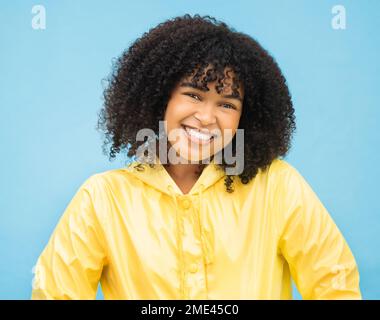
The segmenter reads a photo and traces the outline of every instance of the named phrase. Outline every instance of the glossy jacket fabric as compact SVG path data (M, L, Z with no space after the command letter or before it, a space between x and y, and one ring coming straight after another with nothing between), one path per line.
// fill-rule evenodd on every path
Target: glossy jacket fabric
M224 172L212 162L207 166L196 183L188 194L184 194L156 158L156 168L134 162L127 167L94 174L85 181L70 202L36 264L32 295L32 299L95 299L99 280L105 299L292 299L291 276L304 299L361 299L358 268L353 255L344 238L326 209L306 181L294 167L284 160L275 159L267 170L260 170L256 177L245 186L238 178L234 182L235 191L231 194L225 191Z

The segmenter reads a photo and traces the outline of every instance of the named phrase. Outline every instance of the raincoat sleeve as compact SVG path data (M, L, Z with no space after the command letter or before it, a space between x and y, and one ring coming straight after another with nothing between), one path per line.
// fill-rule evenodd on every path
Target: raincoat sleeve
M94 177L90 177L83 184L76 193L67 207L58 223L45 248L38 259L34 271L35 275L33 281L33 286L31 299L95 299L98 285L106 258L100 226L94 208L92 198L92 188L91 183Z
M291 166L282 172L276 195L275 203L280 214L279 221L279 250L288 263L291 275L303 299L362 299L359 284L359 272L353 255L347 243L326 209L309 185L297 170Z

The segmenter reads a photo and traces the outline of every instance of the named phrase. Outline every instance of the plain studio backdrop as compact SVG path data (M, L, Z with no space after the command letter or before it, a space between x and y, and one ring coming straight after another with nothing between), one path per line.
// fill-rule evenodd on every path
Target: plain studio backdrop
M1 151L0 164L0 299L30 299L33 274L32 269L68 203L84 180L95 173L123 166L126 156L120 156L111 163L101 150L102 137L95 129L98 112L102 105L103 79L109 74L112 60L150 28L167 19L187 13L191 14L210 15L255 38L275 57L287 79L296 111L297 129L290 152L285 159L297 168L310 184L331 215L346 239L358 263L363 299L380 299L380 252L379 157L380 135L376 126L379 122L380 44L378 37L380 22L380 1L281 0L259 1L179 1L175 0L111 1L73 1L9 1L0 5L0 109L1 113L0 140ZM37 14L42 14L41 19L33 21ZM301 298L295 290L295 298Z

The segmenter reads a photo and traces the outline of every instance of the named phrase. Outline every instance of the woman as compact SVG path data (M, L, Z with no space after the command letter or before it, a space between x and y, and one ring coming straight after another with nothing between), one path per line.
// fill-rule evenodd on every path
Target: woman
M32 299L94 299L100 281L105 299L292 299L291 277L304 299L361 299L357 264L348 245L326 209L308 184L296 169L280 158L288 152L295 125L294 111L286 81L274 59L253 39L208 16L204 17L184 15L160 24L138 39L124 52L115 65L105 92L104 107L100 114L99 127L106 135L105 146L110 143L110 159L125 148L132 161L127 167L95 174L84 182L68 206L37 263L32 295Z

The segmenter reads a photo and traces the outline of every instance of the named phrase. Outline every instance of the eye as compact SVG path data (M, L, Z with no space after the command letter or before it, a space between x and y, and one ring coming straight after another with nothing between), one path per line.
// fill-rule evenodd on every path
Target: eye
M200 101L200 97L198 95L191 93L185 93L183 94L191 97L197 97Z
M223 107L227 109L232 109L236 110L237 109L234 105L230 104L222 104ZM201 101L201 99L198 95L191 93L182 93L185 95L192 97L194 97L200 101Z
M228 109L236 109L236 107L230 104L223 104L221 105Z

